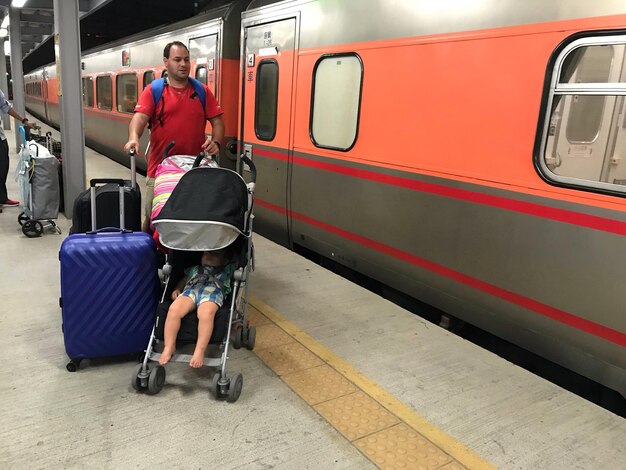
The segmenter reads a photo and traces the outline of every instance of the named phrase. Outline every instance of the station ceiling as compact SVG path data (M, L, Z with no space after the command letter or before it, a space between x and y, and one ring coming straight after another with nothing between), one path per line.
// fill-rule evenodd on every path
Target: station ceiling
M188 18L219 4L224 4L222 0L78 0L79 5L81 46L82 51L161 25L171 23ZM54 61L54 47L53 43L54 23L53 0L27 0L25 5L20 10L20 25L22 37L23 69L25 73ZM0 0L0 17L7 16L12 0Z

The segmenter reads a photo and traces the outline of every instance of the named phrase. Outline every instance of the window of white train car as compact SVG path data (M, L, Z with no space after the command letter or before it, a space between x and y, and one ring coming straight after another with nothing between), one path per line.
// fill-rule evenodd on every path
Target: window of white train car
M626 92L626 36L601 36L580 38L564 46L558 53L553 64L546 113L541 136L541 151L538 162L540 171L549 180L561 185L577 187L601 192L626 193L626 123L624 119Z
M151 71L146 71L143 75L143 87L145 90L145 87L153 81L154 81L155 77L154 75L154 71L150 70Z
M93 107L94 105L93 77L82 77L83 99L83 106L88 107Z
M206 85L207 83L207 71L206 66L197 66L195 74L195 78L201 82Z
M310 133L312 141L316 146L335 150L348 151L354 146L358 133L359 115L362 90L363 66L361 59L358 55L352 54L334 54L322 56L315 65L313 73L312 107L310 118Z
M126 74L121 74L116 77L116 95L117 111L124 113L133 113L137 100L137 87L138 89L137 76L135 73L130 73Z
M278 87L279 69L276 60L271 59L261 60L258 67L255 97L255 135L261 140L269 141L273 140L276 134L278 99Z
M112 110L112 81L111 76L107 75L103 76L98 76L96 79L96 91L97 105L98 109L105 110Z

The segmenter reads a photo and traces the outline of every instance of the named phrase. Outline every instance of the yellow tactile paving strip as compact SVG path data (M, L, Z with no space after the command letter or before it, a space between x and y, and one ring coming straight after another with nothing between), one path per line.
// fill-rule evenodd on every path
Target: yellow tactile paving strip
M277 375L379 468L429 470L494 469L495 467L427 421L413 410L356 370L348 363L317 342L255 296L250 294L249 320L257 329L256 343L254 351Z

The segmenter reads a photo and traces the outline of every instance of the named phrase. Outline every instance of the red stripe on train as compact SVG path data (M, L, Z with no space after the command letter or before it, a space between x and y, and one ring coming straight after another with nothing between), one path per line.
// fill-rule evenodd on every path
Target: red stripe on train
M293 211L287 211L284 207L277 206L257 198L254 199L257 205L293 218L344 238L402 261L407 262L486 293L570 326L602 338L622 346L626 346L626 334L560 310L527 297L512 292L448 268L444 266L342 229Z
M570 224L626 236L626 222L589 215L567 210L554 208L532 203L514 200L503 197L483 194L467 190L453 188L441 185L423 182L401 177L383 174L372 171L353 168L340 165L313 160L302 157L294 157L293 162L300 165L340 174L390 185L438 195L517 212ZM287 155L262 149L255 149L254 153L260 156L283 161L287 161Z

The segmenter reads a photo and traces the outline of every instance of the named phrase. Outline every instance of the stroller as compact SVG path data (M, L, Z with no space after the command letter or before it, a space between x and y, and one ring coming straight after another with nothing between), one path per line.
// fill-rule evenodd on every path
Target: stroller
M152 365L150 361L159 361L165 319L170 303L170 295L187 266L198 265L203 251L232 247L235 252L236 269L232 277L232 290L215 316L213 332L207 350L218 348L219 354L204 358L203 365L218 368L212 379L211 391L216 398L234 402L239 398L243 383L241 373L229 378L226 372L226 363L231 335L235 349L244 345L251 351L254 347L256 332L247 322L247 302L248 278L254 267L252 235L253 216L252 211L256 172L253 162L245 156L241 156L242 161L250 168L251 182L246 184L242 176L232 170L209 166L199 166L205 156L201 153L194 161L192 169L183 175L153 223L158 230L161 244L172 251L167 254L163 268L164 286L160 304L157 310L156 321L142 363L138 364L132 376L132 385L135 390L155 394L159 393L164 385L166 373L162 365ZM198 315L193 311L183 318L176 343L178 349L169 362L189 362L192 355L179 353L182 345L196 344Z
M53 220L58 217L61 190L59 178L59 163L56 157L49 152L47 148L34 141L26 141L26 131L22 125L19 129L22 139L22 145L20 153L20 160L16 172L16 180L19 184L23 211L18 215L18 222L22 228L22 232L29 238L40 237L43 233L45 228L50 227L60 234L60 229Z

